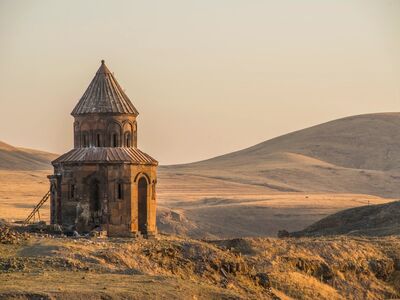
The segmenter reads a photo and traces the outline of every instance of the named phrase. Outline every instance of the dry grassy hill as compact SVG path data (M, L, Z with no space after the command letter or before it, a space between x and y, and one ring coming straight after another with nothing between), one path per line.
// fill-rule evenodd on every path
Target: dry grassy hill
M9 244L8 234L2 237L0 228L0 299L275 299L395 299L400 296L400 238L388 237L379 239L350 237L284 239L270 238L256 238L225 240L202 241L176 237L160 236L155 240L112 238L108 239L86 238L69 238L57 236L30 235L16 244Z
M57 154L50 153L31 149L15 147L0 141L0 170L40 170L46 170L51 168L50 162L56 158Z
M51 173L51 166L50 162L59 155L55 154L31 149L15 147L0 141L0 218L6 218L9 220L21 220L26 218L29 213L49 188L49 180L45 177ZM46 219L49 216L47 204L41 215Z
M400 235L400 200L385 204L362 206L341 211L335 214L326 217L320 220L301 231L291 234L294 236L315 236L336 235L340 235L344 234L349 235L376 236Z
M354 116L332 121L275 138L246 149L192 164L168 166L164 170L171 173L193 174L235 182L263 186L278 192L326 192L367 194L385 197L397 197L400 193L400 113L380 113Z
M369 204L378 204L388 201L383 199L396 199L400 193L400 113L382 113L354 116L332 121L275 138L246 149L207 160L189 164L160 167L161 179L169 182L164 191L173 190L166 198L161 192L161 206L172 208L173 212L165 216L170 219L176 218L192 220L184 229L176 225L173 229L179 232L188 232L190 236L199 237L200 232L207 232L216 237L232 237L235 233L244 236L274 235L280 229L299 230L328 215L347 208ZM170 231L169 222L166 227L161 222L159 227ZM187 190L187 194L178 194L179 190Z

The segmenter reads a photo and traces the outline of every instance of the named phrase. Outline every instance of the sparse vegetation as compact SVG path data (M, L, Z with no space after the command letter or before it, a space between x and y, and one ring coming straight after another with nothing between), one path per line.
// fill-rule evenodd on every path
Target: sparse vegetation
M27 297L32 294L60 298L64 295L73 295L78 290L88 297L140 298L146 296L189 298L264 299L377 299L400 297L400 238L394 237L378 238L340 237L320 238L254 238L227 240L202 241L171 236L161 236L154 240L113 238L107 239L68 238L56 236L31 234L29 240L24 240L18 244L0 244L0 295ZM48 281L52 283L45 286L42 281Z

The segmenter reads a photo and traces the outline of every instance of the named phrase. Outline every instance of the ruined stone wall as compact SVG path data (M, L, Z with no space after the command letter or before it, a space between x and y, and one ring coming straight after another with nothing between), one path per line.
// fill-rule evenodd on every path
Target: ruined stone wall
M130 226L130 178L130 165L124 164L65 164L58 167L56 171L61 175L61 184L60 188L61 196L61 219L57 223L67 227L74 228L80 232L86 232L91 230L98 225L104 230L108 230L109 224L118 226L118 230L122 232L129 232ZM116 189L117 183L121 183L124 190L124 199L116 199ZM97 192L92 189L95 185ZM112 216L109 214L114 211Z
M91 231L94 227L98 226L107 231L110 236L127 236L134 235L139 232L138 185L140 178L145 178L147 183L147 221L146 230L140 233L151 235L156 234L156 199L157 167L149 165L136 165L120 163L85 163L83 164L61 164L55 167L55 173L60 175L59 195L61 200L61 206L52 210L54 222L72 230L76 230L81 233ZM95 203L96 198L99 202Z
M102 211L106 209L106 204L107 194L104 188L106 185L106 167L98 164L80 164L75 165L63 164L56 169L56 173L61 174L61 185L60 189L61 193L61 219L57 222L63 226L78 230L80 232L91 230L93 226L92 221L92 215L90 211L90 203L88 185L88 181L96 179L99 181L99 205ZM100 219L102 214L97 214Z

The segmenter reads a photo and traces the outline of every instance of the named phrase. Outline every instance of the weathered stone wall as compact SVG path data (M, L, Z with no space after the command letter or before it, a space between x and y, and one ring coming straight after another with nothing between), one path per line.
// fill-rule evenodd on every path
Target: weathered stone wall
M61 219L56 222L67 227L73 228L81 232L92 230L97 223L103 224L107 222L107 207L108 193L107 188L108 184L107 179L107 170L108 166L103 164L63 164L56 169L57 173L61 174L61 185L59 188L61 194ZM98 189L99 209L97 212L91 211L90 194L91 183L95 180L98 182ZM94 220L96 217L96 222Z
M108 234L111 235L125 236L131 234L130 226L131 228L131 199L134 195L131 194L131 165L127 164L123 164L118 167L109 166L107 178L108 176L109 212ZM118 198L118 185L121 185L122 191L122 197Z
M119 163L101 163L95 164L85 163L83 164L60 164L55 169L55 173L61 175L61 182L58 188L61 200L61 207L55 207L52 217L53 222L62 225L67 228L75 229L79 232L88 232L98 225L110 235L127 236L139 233L138 198L138 183L141 177L146 178L147 186L147 224L146 231L141 234L156 235L156 185L157 181L156 166L146 165L138 165ZM93 186L99 186L96 193L99 201L97 210L93 197ZM60 218L57 217L58 212L60 212Z
M110 114L106 115L93 114L75 117L74 128L74 148L85 147L114 147L113 134L117 134L117 142L119 147L137 147L137 128L136 117L133 115Z

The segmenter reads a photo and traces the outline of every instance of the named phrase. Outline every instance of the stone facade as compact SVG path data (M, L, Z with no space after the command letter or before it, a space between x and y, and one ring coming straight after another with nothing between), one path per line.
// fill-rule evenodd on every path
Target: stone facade
M109 236L131 236L139 233L146 236L156 235L156 203L157 161L137 148L137 126L136 119L138 113L103 61L90 85L72 113L75 119L74 126L74 148L52 162L54 169L54 175L49 176L51 187L50 207L52 224L59 224L68 229L80 232L88 232L96 228L107 231Z

